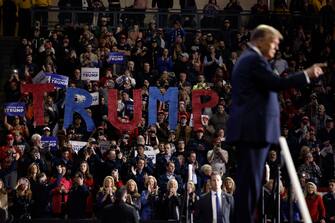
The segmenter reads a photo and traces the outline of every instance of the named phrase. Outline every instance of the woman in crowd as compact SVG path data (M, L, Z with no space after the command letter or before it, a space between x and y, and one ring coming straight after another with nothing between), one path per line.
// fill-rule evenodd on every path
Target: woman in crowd
M57 172L61 172L61 178L59 183L57 187L52 190L52 212L53 216L60 217L64 217L65 213L66 206L68 201L68 194L72 186L72 181L68 178L66 165L62 164L64 163L58 163L60 164L56 164L56 166ZM57 180L57 176L54 177L50 179L51 184Z
M174 220L178 222L180 222L181 218L181 202L182 198L180 194L177 193L178 187L178 182L174 179L172 179L168 181L167 186L167 191L163 196L161 202L161 219L166 220Z
M113 203L114 201L114 194L117 188L115 186L114 182L114 178L111 176L106 176L103 182L103 186L100 189L97 195L97 206L99 210L100 210L106 206Z
M28 179L26 178L20 178L18 181L16 188L13 192L13 203L11 207L10 208L12 214L13 214L15 223L28 222L31 220L31 216L32 198L32 192L30 188L30 183Z
M18 116L14 116L14 119L12 124L9 124L8 122L8 118L6 114L4 117L4 124L5 128L12 134L15 135L17 132L23 136L26 140L29 135L29 130L27 126L25 117L24 117L21 122L21 118Z
M135 207L139 213L140 208L141 210L141 205L140 196L142 196L138 193L138 189L137 184L134 180L131 179L127 181L126 186L128 194L126 202L131 205Z
M90 172L88 163L86 161L82 161L80 164L79 168L79 172L81 172L84 177L84 183L87 187L90 193L87 199L86 212L87 216L91 216L93 211L93 196L92 191L94 187L94 182L93 177Z
M146 190L142 191L140 200L141 202L141 211L140 215L142 221L148 221L152 220L156 218L155 214L156 214L158 202L159 200L159 193L156 178L152 176L148 176L146 179L145 184Z
M37 177L40 173L40 170L38 164L34 163L31 163L28 168L27 173L27 177L31 185L36 184L37 182Z
M120 188L124 185L121 179L120 178L118 169L113 169L111 172L111 176L113 177L115 185L117 188Z
M199 196L196 193L196 188L195 184L191 181L190 180L187 184L187 189L186 191L188 199L183 199L183 210L184 210L182 214L188 219L187 222L193 222L193 215L195 208L195 203L199 200Z
M234 195L234 194L236 187L235 189L235 184L234 180L230 177L226 177L223 182L223 186L225 191L229 194Z
M310 213L313 223L327 223L325 222L326 216L325 209L321 195L317 193L317 185L312 182L308 182L306 185L306 197L305 197L308 209Z

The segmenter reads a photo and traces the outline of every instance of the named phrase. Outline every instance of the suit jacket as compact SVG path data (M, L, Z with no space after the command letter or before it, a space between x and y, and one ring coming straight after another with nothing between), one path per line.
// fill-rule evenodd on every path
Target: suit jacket
M213 221L212 199L211 192L208 192L208 193L204 195L196 202L195 207L195 211L194 222L197 223L212 223ZM234 218L233 213L234 204L234 200L233 196L222 191L221 195L222 199L222 203L221 208L222 206L223 222L226 223L232 223Z
M103 209L102 214L101 223L117 222L128 223L137 223L139 222L139 218L135 208L128 204L123 202L120 203L110 204Z
M235 65L232 74L232 105L230 109L230 115L227 124L227 141L233 143L238 141L260 143L278 143L278 139L280 135L280 115L278 97L277 92L291 87L300 87L308 83L304 73L300 72L290 75L286 79L275 74L270 64L266 59L250 47L244 51Z

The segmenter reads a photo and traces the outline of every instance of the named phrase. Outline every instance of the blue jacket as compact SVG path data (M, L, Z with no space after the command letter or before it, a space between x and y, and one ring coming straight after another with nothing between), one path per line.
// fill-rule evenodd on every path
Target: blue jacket
M269 62L262 56L252 49L248 47L242 54L234 67L232 74L232 104L230 110L230 116L227 123L227 141L232 143L236 142L269 143L278 143L278 139L280 135L280 114L278 97L277 92L291 87L300 87L308 83L304 73L300 72L290 75L286 79L275 74Z

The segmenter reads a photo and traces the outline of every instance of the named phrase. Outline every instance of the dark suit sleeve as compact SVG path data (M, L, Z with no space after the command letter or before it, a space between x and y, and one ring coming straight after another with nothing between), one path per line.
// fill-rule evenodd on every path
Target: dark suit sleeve
M281 77L277 75L272 71L270 66L269 64L264 58L260 57L254 57L252 63L253 63L252 76L261 88L272 91L276 91L276 92L292 87L300 87L308 83L304 73L302 72L291 74L287 77Z

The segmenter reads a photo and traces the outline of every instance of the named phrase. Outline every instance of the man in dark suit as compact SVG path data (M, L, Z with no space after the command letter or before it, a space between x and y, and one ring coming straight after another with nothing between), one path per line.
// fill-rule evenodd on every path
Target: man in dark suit
M234 198L229 194L221 190L222 182L221 175L217 172L213 172L211 176L210 182L211 186L211 191L208 193L202 196L196 204L195 211L194 221L201 223L207 222L214 223L232 223L233 221Z
M237 165L238 163L236 182L237 187L235 201L236 223L250 223L254 222L254 213L260 194L265 162L269 148L273 144L277 144L280 136L279 105L277 92L291 87L302 87L323 73L322 68L326 64L316 64L306 70L290 75L286 78L278 76L271 66L269 60L273 59L278 48L282 36L279 31L270 26L264 25L259 25L253 32L249 46L241 55L234 67L232 75L232 105L230 109L230 116L227 123L227 136L226 140L236 146Z
M101 223L117 222L128 223L139 223L139 217L134 207L126 203L127 194L127 190L126 187L120 187L122 188L118 189L115 195L115 203L107 206L103 209L101 219Z

